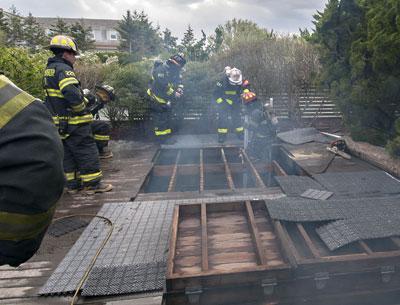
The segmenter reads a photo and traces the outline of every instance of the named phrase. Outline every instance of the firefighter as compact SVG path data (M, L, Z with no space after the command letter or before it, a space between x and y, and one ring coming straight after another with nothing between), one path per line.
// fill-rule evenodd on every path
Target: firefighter
M229 125L233 125L235 128L235 132L239 139L243 139L243 133L244 131L241 114L241 94L249 91L249 84L247 80L243 80L242 73L239 69L227 66L224 70L223 76L221 80L217 82L214 92L214 99L216 103L218 119L217 124L218 142L223 143L225 142L229 129ZM229 124L229 116L232 120L232 124Z
M73 68L78 53L77 46L74 40L68 36L58 35L50 41L50 49L55 55L49 59L44 75L44 88L46 96L45 104L53 115L53 119L57 127L63 143L64 151L64 169L67 181L67 188L69 193L75 193L83 188L89 194L106 192L112 190L112 185L101 183L102 174L99 164L99 158L97 148L91 130L91 125L93 117L86 105L87 101L84 97L80 84L76 77Z
M248 118L248 122L245 124L250 134L249 139L248 151L250 156L268 163L272 162L272 145L276 139L276 126L278 121L273 112L273 108L272 101L263 105L263 107L257 100L257 95L253 92L249 91L242 94L242 98L246 114Z
M65 180L62 165L63 151L62 144L49 112L41 102L15 86L6 76L0 74L0 213L0 265L8 264L15 267L26 261L33 256L38 249L48 226L52 219L57 202L62 194Z
M111 125L107 122L103 120L100 120L99 112L107 103L112 102L115 98L114 88L108 85L95 86L95 94L91 93L90 90L86 89L83 90L85 96L88 100L87 106L89 110L95 118L95 119L91 125L93 134L98 150L100 159L106 159L114 157L112 153L108 147L108 143L110 139Z
M172 134L172 106L177 100L183 96L183 86L181 82L181 70L186 63L183 53L179 53L171 57L164 63L156 62L153 68L151 81L147 92L151 99L151 108L154 127L154 134L159 143L173 144L173 140L170 138Z

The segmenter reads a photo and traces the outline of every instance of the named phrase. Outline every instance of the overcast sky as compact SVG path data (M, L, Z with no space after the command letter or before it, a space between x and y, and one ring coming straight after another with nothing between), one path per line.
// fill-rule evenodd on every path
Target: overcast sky
M120 19L127 9L134 10L144 10L155 24L159 24L163 30L166 27L170 28L175 36L181 36L190 23L198 36L202 28L208 34L212 33L216 26L234 18L249 19L266 28L282 33L297 33L299 28L312 27L312 15L318 10L323 10L328 0L222 0L160 0L156 1L142 0L37 0L0 0L0 7L7 9L13 4L22 15L27 15L30 11L34 16L49 17L66 17Z

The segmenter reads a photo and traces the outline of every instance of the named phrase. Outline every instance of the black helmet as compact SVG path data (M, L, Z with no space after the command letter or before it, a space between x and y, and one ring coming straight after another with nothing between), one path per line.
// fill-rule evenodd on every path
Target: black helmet
M181 69L186 63L186 62L184 54L180 52L180 53L174 55L169 58L168 62L176 65L180 67Z

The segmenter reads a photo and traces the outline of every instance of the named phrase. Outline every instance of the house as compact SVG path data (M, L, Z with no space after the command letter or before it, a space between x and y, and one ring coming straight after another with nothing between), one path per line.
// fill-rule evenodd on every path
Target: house
M92 29L91 38L95 41L94 46L96 51L116 51L118 48L120 42L120 38L118 33L115 29L118 23L118 20L106 19L98 19L76 18L62 18L63 21L69 25L77 23L83 23L84 27L89 27ZM37 21L44 29L47 34L51 34L50 28L57 23L58 18L35 17Z

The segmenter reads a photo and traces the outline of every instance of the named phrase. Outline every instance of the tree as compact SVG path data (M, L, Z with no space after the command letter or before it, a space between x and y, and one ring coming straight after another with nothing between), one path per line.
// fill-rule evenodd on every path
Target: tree
M203 30L202 33L202 37L200 40L196 40L194 36L194 32L190 24L185 32L180 47L179 45L179 50L185 53L190 61L203 61L207 59L209 54L209 48L207 48L207 37Z
M163 42L163 46L165 50L171 54L171 53L175 53L177 48L177 42L178 38L173 36L172 37L172 33L167 27L163 32L163 39L162 37Z
M209 49L208 53L210 54L217 53L220 51L223 41L223 35L224 31L222 26L220 24L214 31L214 35L210 36L209 39Z
M79 21L81 22L77 22L69 27L69 35L74 38L78 46L79 50L84 51L88 50L93 48L94 41L91 37L91 33L92 31L91 27L86 27L84 24L83 20Z
M7 23L6 31L7 37L7 45L11 46L20 45L22 44L24 39L23 30L23 19L20 15L15 6L12 6L9 11L10 13Z
M59 18L58 16L57 21L54 25L51 25L50 30L52 36L57 35L68 35L70 32L70 28L68 24L61 18Z
M161 50L162 40L159 33L159 28L153 26L152 22L150 22L147 15L143 12L134 11L132 15L129 9L121 21L118 22L117 30L121 37L120 49L134 54L139 59L145 56L158 54L157 53Z
M24 19L23 26L23 31L24 39L26 46L34 50L39 46L43 46L46 45L47 41L46 36L43 29L38 23L31 13L29 13L29 15Z

